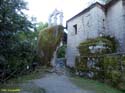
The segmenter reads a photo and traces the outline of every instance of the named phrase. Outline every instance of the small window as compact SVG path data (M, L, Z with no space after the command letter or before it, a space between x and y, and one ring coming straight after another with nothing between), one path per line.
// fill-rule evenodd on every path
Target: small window
M77 33L77 24L73 25L75 32L76 35Z

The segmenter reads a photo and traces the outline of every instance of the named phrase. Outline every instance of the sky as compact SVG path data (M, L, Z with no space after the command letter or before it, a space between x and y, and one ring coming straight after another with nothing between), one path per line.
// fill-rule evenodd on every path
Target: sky
M96 0L26 0L24 1L28 2L27 8L28 6L29 11L26 12L27 15L31 17L32 16L36 17L37 18L37 22L48 22L48 16L56 9L60 11L63 11L64 17L64 23L62 24L65 24L66 20L67 20L78 13L84 9L89 5L90 5L91 1L92 2Z

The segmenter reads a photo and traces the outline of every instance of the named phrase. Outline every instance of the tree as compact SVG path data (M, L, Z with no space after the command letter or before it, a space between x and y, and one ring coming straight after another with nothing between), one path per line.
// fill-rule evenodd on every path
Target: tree
M26 15L23 15L25 14L21 11L25 9L26 9L26 3L22 0L1 0L0 3L0 50L3 50L1 51L0 52L1 54L5 53L9 50L6 49L9 48L10 50L10 45L11 47L15 40L15 38L14 38L16 33L19 32L23 31L26 32L30 31L30 30L33 26L31 22L27 20ZM3 49L4 47L4 51Z
M5 66L6 67L2 67L2 68L6 68L5 70L9 69L10 71L13 66L15 66L16 67L21 65L18 65L24 62L31 62L30 58L27 59L26 57L32 57L32 50L33 52L31 41L30 36L32 36L33 32L31 32L31 29L34 29L35 25L30 22L27 18L25 14L24 15L23 10L27 10L26 4L28 4L22 0L0 0L0 64L0 69L2 72L0 72L0 74L6 72L2 70L1 69L1 66ZM17 37L20 36L21 38ZM5 63L5 62L6 60L6 66ZM5 61L1 61L2 60L4 60ZM12 64L14 65L11 65Z
M37 31L40 31L47 27L48 27L48 23L39 22L37 25L38 27L37 26Z

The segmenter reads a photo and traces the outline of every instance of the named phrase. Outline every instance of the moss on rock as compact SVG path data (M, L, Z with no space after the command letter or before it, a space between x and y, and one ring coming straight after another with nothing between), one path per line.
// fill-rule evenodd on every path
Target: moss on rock
M51 65L50 62L53 56L53 54L60 42L62 38L63 34L64 27L60 25L56 26L55 26L47 28L41 31L40 30L38 42L39 54L41 59L41 63L44 65L50 66Z

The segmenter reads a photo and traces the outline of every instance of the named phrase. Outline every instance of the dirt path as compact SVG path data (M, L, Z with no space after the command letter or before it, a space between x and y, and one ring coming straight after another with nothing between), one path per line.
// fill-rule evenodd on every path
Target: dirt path
M59 69L61 68L57 69L55 69L57 70L51 73L47 73L44 77L42 77L39 79L34 79L29 81L25 83L21 83L17 84L16 83L8 84L8 88L8 89L15 88L13 87L18 88L22 90L18 93L95 93L89 90L85 90L81 89L72 83L70 80L71 77L70 77L64 73L66 72L65 69ZM3 88L7 88L7 86L5 87Z
M75 85L74 81L73 80L73 84L71 80L73 79L77 79L74 77L69 76L69 72L67 75L67 71L64 69L59 68L57 69L53 71L52 71L49 69L46 70L45 72L46 72L44 76L40 77L40 79L36 79L28 80L27 82L17 83L9 82L8 84L2 85L0 86L0 93L7 93L1 91L1 89L20 89L20 92L13 92L16 93L98 93L96 92L101 93L109 93L105 91L102 90L113 91L115 91L110 93L120 93L122 92L118 92L114 90L110 89L112 87L101 86L99 87L95 85L95 84L99 85L96 83L85 81L84 83L80 82L82 81L76 82L83 85L82 89L79 87ZM86 86L91 86L87 88L86 87ZM26 78L25 76L24 80ZM52 73L47 73L50 72ZM7 92L8 93L9 93L11 92ZM66 75L65 73L66 71ZM34 76L36 76L35 74ZM21 80L20 78L19 80ZM93 84L90 84L91 83ZM104 87L106 88L103 88Z
M73 84L69 79L69 77L64 74L59 75L55 73L52 73L48 74L43 78L36 80L33 81L36 85L40 87L45 89L46 91L46 93L93 93L95 92L84 90L83 90Z

